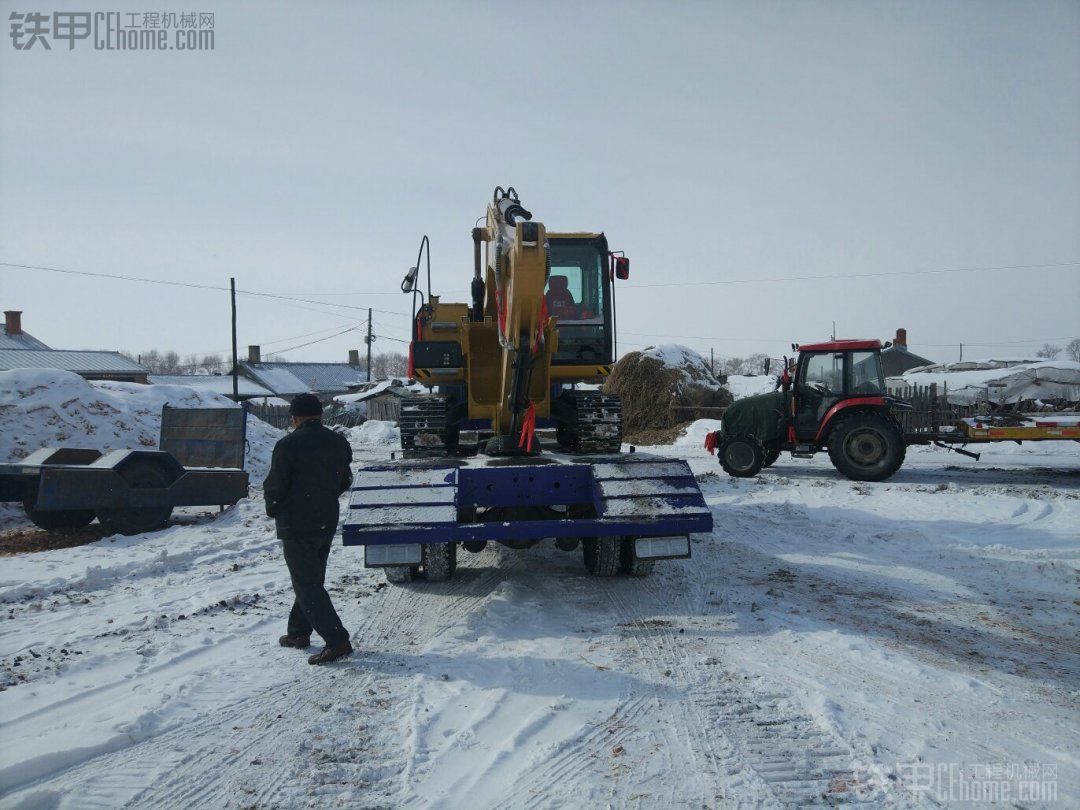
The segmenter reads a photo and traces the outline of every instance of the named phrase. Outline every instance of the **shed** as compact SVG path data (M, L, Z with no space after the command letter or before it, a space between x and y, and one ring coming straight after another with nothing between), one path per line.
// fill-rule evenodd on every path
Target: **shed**
M50 369L70 371L78 374L88 380L110 380L141 383L147 383L149 369L117 352L103 351L12 349L0 349L0 371L23 369Z
M930 365L935 362L910 351L907 342L907 331L903 328L899 328L891 346L881 351L881 362L883 374L887 378L900 376L908 370L922 366Z

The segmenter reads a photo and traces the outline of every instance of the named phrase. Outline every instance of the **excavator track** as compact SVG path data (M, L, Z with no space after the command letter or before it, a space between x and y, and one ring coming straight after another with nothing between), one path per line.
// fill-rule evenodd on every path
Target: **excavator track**
M401 402L401 411L399 421L403 456L407 458L426 457L439 457L448 455L456 449L457 431L450 430L450 404L446 399L434 396L419 395L404 397Z
M621 402L619 397L591 390L579 391L565 391L553 402L553 413L558 423L556 435L560 448L566 451L583 454L607 454L620 452L622 437Z

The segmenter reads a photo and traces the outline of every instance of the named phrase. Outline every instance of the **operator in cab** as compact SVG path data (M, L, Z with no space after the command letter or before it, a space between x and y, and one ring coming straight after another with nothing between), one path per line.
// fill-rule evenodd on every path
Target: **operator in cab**
M300 649L309 648L313 629L326 643L322 650L308 659L309 664L325 664L351 654L353 650L348 632L344 627L324 586L327 563L339 516L339 498L352 485L352 450L346 439L322 424L322 405L314 394L301 394L292 401L290 411L294 430L275 444L271 468L263 486L267 516L274 518L293 586L295 600L288 618L287 633L278 640L281 646Z

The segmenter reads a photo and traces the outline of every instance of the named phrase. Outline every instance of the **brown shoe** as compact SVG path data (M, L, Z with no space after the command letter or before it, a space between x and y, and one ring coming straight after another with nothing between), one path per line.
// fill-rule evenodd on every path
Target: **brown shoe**
M322 651L309 657L308 662L313 665L319 665L329 663L338 659L349 655L354 651L351 642L347 641L339 645L324 647Z
M280 646L301 649L307 649L310 645L310 636L304 636L287 634L279 637L279 642Z

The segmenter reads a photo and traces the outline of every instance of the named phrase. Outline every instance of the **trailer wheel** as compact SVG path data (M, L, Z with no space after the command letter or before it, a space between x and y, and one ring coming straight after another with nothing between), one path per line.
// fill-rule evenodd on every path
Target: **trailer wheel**
M383 569L386 581L395 584L401 584L410 582L413 578L413 567L406 565L404 566L388 566Z
M765 468L771 467L779 457L782 451L778 450L768 450L765 454L762 466Z
M582 544L583 558L586 568L591 575L601 577L608 577L616 575L619 571L622 563L621 552L621 538L617 536L603 536L583 539Z
M736 477L753 477L760 471L765 461L765 451L761 443L755 436L748 434L734 434L723 439L718 448L719 463L729 475Z
M655 560L640 560L635 558L634 553L635 537L626 537L621 539L620 560L620 568L623 573L633 576L640 577L648 576L654 568Z
M143 508L110 508L97 510L97 516L102 525L111 532L126 535L134 535L164 527L171 515L172 505ZM152 489L168 487L172 482L169 472L153 459L139 458L133 460L120 468L117 472L132 489Z
M424 544L421 549L422 565L424 575L427 580L433 582L443 582L448 581L454 576L456 569L457 545L455 541L445 543L438 543Z
M835 468L850 479L861 481L882 481L894 474L902 465L906 452L903 436L891 420L877 413L863 412L845 418L831 430L827 440L828 452Z
M39 510L35 508L36 498L36 493L31 493L24 498L23 507L26 515L34 525L47 531L74 529L82 528L88 525L93 521L96 513L92 510Z

